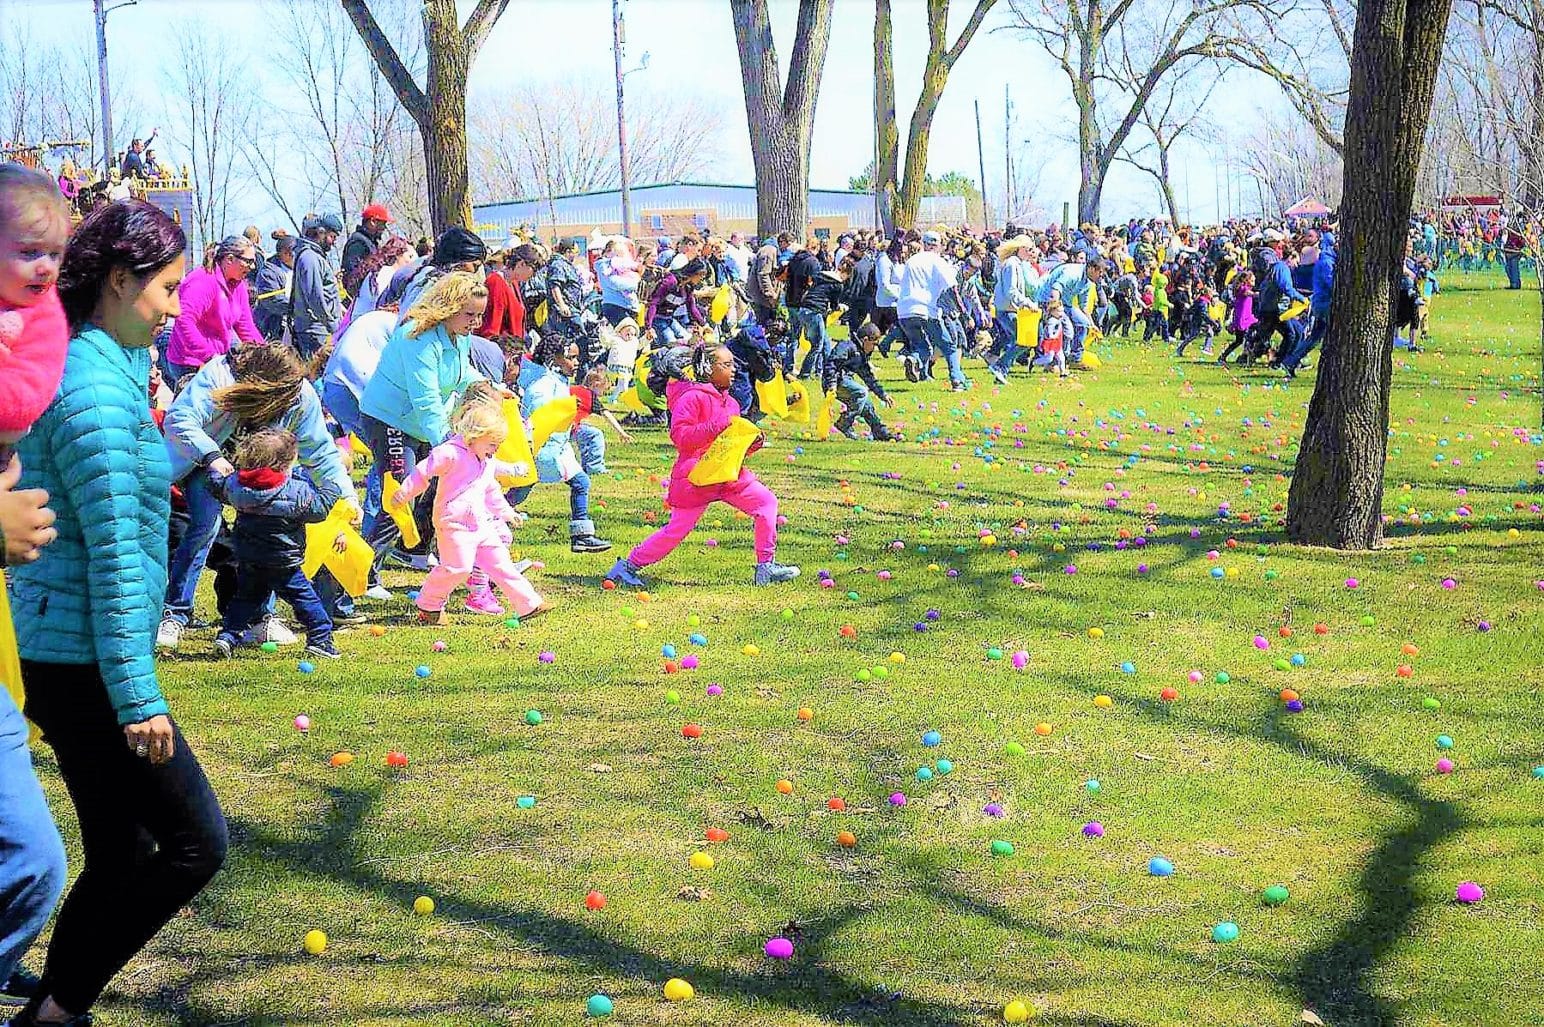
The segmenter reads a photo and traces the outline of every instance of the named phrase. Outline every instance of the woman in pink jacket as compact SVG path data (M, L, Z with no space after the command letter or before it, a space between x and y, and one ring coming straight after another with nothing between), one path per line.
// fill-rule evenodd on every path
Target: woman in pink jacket
M187 375L195 373L209 360L229 352L235 339L260 345L264 340L255 323L248 292L247 275L256 263L255 251L250 241L241 236L229 236L216 247L212 269L200 268L185 276L178 290L181 310L175 321L165 355L173 387Z
M468 579L474 569L483 571L507 598L515 614L524 618L551 608L514 565L509 552L511 537L508 525L522 519L505 500L497 474L523 475L530 469L502 463L493 458L510 428L497 401L477 399L464 403L454 422L456 433L430 451L391 498L391 508L405 506L428 488L432 479L439 478L432 511L439 562L429 573L417 597L420 624L445 624L445 606L451 592Z
M799 568L775 563L778 502L776 496L745 467L734 482L699 487L688 478L715 439L729 427L731 420L741 413L738 403L728 392L735 376L735 359L728 347L700 346L688 351L677 348L665 352L663 374L670 379L665 389L670 417L670 437L679 452L672 470L666 500L672 511L669 521L613 566L606 579L634 588L645 587L640 570L665 558L689 535L713 501L722 501L753 518L756 562L753 584L764 585L791 580L799 575Z

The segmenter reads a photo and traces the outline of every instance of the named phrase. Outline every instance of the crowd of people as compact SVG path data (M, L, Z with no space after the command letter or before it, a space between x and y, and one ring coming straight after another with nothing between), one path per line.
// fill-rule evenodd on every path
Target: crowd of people
M625 445L639 426L665 425L677 455L666 486L667 522L596 578L634 588L691 533L711 503L724 502L753 521L755 586L791 581L799 568L777 561L778 499L742 462L762 442L754 425L819 404L842 436L895 440L875 406L893 404L873 361L895 357L906 380L969 390L971 360L1001 383L1025 366L1067 375L1095 363L1093 340L1140 337L1225 360L1266 361L1293 376L1328 329L1338 253L1333 219L1293 226L1237 222L1198 231L1150 220L1109 227L856 231L833 238L696 234L639 240L601 234L551 245L514 237L500 250L459 226L417 243L392 234L390 210L371 203L350 233L338 214L308 215L296 235L250 228L209 245L197 267L186 267L184 232L155 206L131 197L94 207L77 226L52 175L0 164L0 529L10 570L0 619L0 813L0 983L24 1005L12 1024L85 1024L106 983L221 867L228 839L219 805L158 684L156 655L185 647L189 632L215 624L198 617L199 580L210 570L218 628L207 655L224 660L250 644L304 645L309 658L337 659L336 631L366 621L357 603L393 600L381 574L388 565L425 574L413 600L420 623L440 626L454 615L538 617L553 609L510 552L534 489L563 486L571 552L608 553L591 498L606 468L607 431ZM59 910L41 980L17 972L17 963L52 914L65 880L64 851L28 760L26 711L54 753L81 825L85 867ZM1399 325L1411 346L1421 342L1438 259L1414 225ZM136 139L124 169L147 171L153 151ZM275 613L280 598L291 608L303 639Z

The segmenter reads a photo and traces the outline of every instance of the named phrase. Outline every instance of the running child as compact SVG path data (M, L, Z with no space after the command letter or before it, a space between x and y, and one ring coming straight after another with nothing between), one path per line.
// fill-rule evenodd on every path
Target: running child
M669 379L653 391L666 393L670 414L670 435L678 454L670 476L666 500L672 511L668 522L613 565L606 579L633 588L646 587L640 572L668 556L691 532L712 502L721 501L749 515L753 519L756 561L753 584L764 585L792 580L799 575L799 568L775 562L778 502L774 494L743 466L735 482L703 486L693 484L688 478L715 439L730 427L732 419L740 414L739 405L728 392L735 376L735 358L726 346L701 346L681 355L684 359L662 359L655 374Z
M439 562L429 573L417 597L419 624L446 624L445 606L451 591L468 580L474 570L483 571L500 590L517 616L526 617L551 609L513 563L509 550L509 526L524 519L508 504L496 477L501 473L518 476L528 469L499 462L493 456L508 435L509 426L498 404L480 398L461 404L453 422L455 433L420 462L392 497L392 507L405 505L427 490L432 479L439 479L434 501L433 517Z

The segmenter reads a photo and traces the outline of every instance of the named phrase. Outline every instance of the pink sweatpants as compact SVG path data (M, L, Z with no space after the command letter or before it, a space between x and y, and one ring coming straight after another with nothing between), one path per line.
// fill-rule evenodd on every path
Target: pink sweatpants
M693 487L694 498L701 498L701 503L673 506L669 521L632 550L628 559L634 566L643 567L656 563L670 554L691 532L713 501L722 501L753 518L755 554L758 563L770 561L775 553L778 501L770 489L754 478L748 476L742 480L718 486Z
M541 597L527 579L516 570L507 546L492 531L470 532L463 529L446 530L437 524L436 529L439 564L431 569L419 592L417 607L422 610L436 613L444 608L451 592L466 581L474 569L483 571L501 591L515 614L521 616L527 615L543 602Z

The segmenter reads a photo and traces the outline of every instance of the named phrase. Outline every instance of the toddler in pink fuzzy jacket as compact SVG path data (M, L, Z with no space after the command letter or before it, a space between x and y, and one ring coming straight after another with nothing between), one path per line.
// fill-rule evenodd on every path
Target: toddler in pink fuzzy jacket
M507 436L508 425L497 403L476 401L464 404L454 423L457 433L429 452L392 497L393 507L408 503L428 489L431 479L439 478L433 512L438 560L421 587L417 601L420 624L443 624L449 594L476 570L484 572L505 596L515 614L525 618L551 608L516 567L509 554L510 525L524 519L507 502L496 478L501 473L519 475L525 469L496 461L494 455Z

